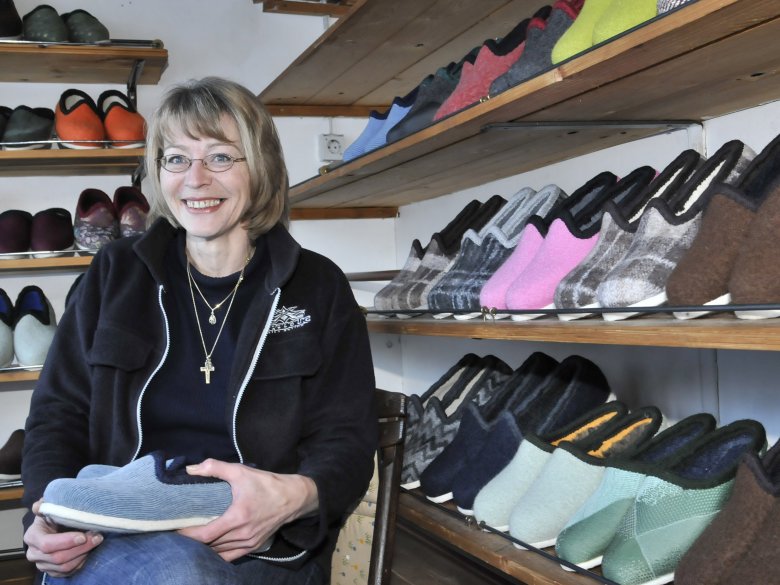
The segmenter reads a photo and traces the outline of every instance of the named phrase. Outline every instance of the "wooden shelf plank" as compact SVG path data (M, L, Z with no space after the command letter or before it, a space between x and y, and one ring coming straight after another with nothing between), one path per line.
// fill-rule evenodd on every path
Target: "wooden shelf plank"
M425 77L451 61L456 61L489 38L501 37L520 21L534 13L539 6L530 0L489 0L454 3L443 0L421 4L408 0L410 7L396 0L360 0L351 13L329 29L259 95L269 105L311 104L337 106L390 104L393 98L408 93ZM730 1L700 0L674 13L665 14L628 35L636 38L644 28L650 40L649 53L665 52L673 55L688 51L712 40L706 38L707 33L730 34L766 19L766 9L771 8L772 0L763 3L764 7L754 7L744 0ZM682 21L695 27L669 41L652 42L662 29L678 27ZM626 49L621 37L596 48L599 52L605 45L613 55ZM634 67L626 60L631 72L641 68L641 62ZM626 70L613 70L612 74L626 75ZM711 14L722 15L713 20L709 18Z
M703 120L778 99L780 95L780 74L777 53L767 54L761 47L780 47L780 18L776 17L750 26L750 20L744 21L745 28L717 41L622 77L604 88L597 87L604 77L614 77L608 68L629 70L632 58L645 61L644 52L654 45L656 39L647 38L647 43L638 45L614 58L597 62L584 58L565 63L559 68L564 79L587 78L596 88L576 96L578 107L563 101L524 119L555 120L564 113L571 119L642 119L646 120L674 118ZM704 26L708 19L703 18L702 31L692 31L692 34L714 35ZM640 40L646 38L647 30L639 29L635 33ZM744 59L745 52L755 54L756 58ZM668 41L680 43L685 40L673 38ZM736 15L724 15L738 19Z
M341 219L384 219L397 217L398 213L397 207L355 207L321 208L294 208L290 210L290 220L318 220Z
M263 12L282 14L304 15L311 16L319 16L342 17L348 14L352 8L353 2L329 3L321 3L316 0L254 0L254 3L263 3Z
M458 518L409 493L402 492L399 496L398 515L399 520L436 537L450 546L469 555L490 566L524 583L532 583L536 585L585 585L595 583L589 577L566 571L557 563L535 552L519 550L508 540L499 535L483 531L472 523L468 524L465 518Z
M780 12L773 0L711 0L701 0L681 10L665 15L517 86L402 139L292 187L290 196L296 206L341 205L402 205L518 173L648 135L635 127L625 134L620 130L571 134L563 130L546 134L514 133L510 138L483 137L486 126L508 122L635 121L698 121L776 99L780 92L777 52L764 50L768 46L777 46L780 35Z
M17 558L6 558L0 559L0 585L33 585L37 573L34 563L27 561L22 550Z
M136 83L153 85L158 83L168 63L168 53L160 41L158 47L143 47L110 45L104 46L86 45L18 43L0 43L0 82L60 82L73 84L88 83L127 83L136 61L143 61L143 68Z
M68 149L8 150L0 151L0 176L10 177L23 176L38 176L103 175L130 175L138 168L144 153L144 148L118 149L103 148L90 150Z
M0 383L20 382L31 381L38 381L40 374L40 370L31 371L18 369L19 370L0 370Z
M386 271L379 271L363 272L347 273L346 276L350 282L369 281L386 281L391 280L400 272L397 270L388 270Z
M23 487L13 487L11 488L0 488L0 501L4 502L11 501L17 501L22 499L23 493Z
M298 209L309 206L326 207L373 205L396 207L450 193L607 147L614 146L677 128L677 124L654 123L646 126L580 126L565 122L558 126L541 126L520 128L488 127L475 131L473 136L416 158L409 159L409 151L401 146L383 148L386 154L370 166L387 166L385 170L356 181L355 175L343 174L332 179L327 175L313 179L307 184L296 186L291 192L291 201Z
M313 104L338 106L376 104L389 105L394 97L408 92L428 74L451 61L458 60L486 39L503 36L524 18L531 15L538 7L533 0L480 0L476 2L453 2L446 0L423 2L416 0L358 0L350 14L332 26L259 95L269 105Z
M372 111L385 109L387 105L372 105L368 106L358 105L334 106L328 105L275 105L271 104L265 106L271 116L284 117L348 117L367 118Z
M407 319L385 318L368 315L368 331L376 333L524 341L640 346L728 349L774 351L780 350L780 321L774 320L746 321L723 315L684 321L671 317L649 316L613 322L590 318L566 322L550 317L521 322L508 320L484 321L480 318L468 321L427 317L416 317Z
M0 272L4 273L18 271L54 271L80 269L86 269L92 261L93 255L86 255L84 256L66 256L46 258L0 258Z

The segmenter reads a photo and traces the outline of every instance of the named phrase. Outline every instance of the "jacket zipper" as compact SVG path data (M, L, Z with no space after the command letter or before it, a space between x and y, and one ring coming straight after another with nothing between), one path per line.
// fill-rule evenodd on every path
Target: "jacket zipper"
M236 423L238 407L251 377L255 369L266 340L280 297L281 290L277 287L273 292L274 296L271 308L249 367L244 378L235 403L232 420L232 438L235 449L239 457L239 461L243 464L243 456L238 445ZM139 437L137 447L131 461L136 460L142 444L143 436L141 421L141 406L143 398L150 382L165 362L170 348L170 332L168 319L162 301L163 288L160 284L158 295L158 301L165 326L166 338L166 346L162 358L145 383L138 400L136 411L137 428ZM291 562L299 559L307 554L308 550L303 550L298 554L286 557L273 557L250 553L248 556L261 560L266 560L280 562Z
M164 290L162 285L159 285L158 292L158 302L163 319L166 336L166 344L164 353L160 361L145 383L139 396L136 408L136 416L138 435L138 443L134 454L130 462L136 459L141 449L143 438L143 434L141 420L141 407L143 398L150 382L163 365L169 352L170 346L170 335L169 322L163 305L162 298Z
M232 436L234 447L238 455L240 463L244 463L243 455L238 445L237 438L237 425L236 421L238 408L246 388L256 367L258 360L263 348L273 320L281 293L280 289L277 287L273 292L274 297L272 301L272 305L249 367L242 382L234 407L232 419ZM288 562L292 562L301 558L307 554L309 550L303 550L295 555L286 557L275 557L263 555L255 553L250 553L246 556L260 560L266 560L279 562L283 563Z
M264 346L278 303L281 290L277 287L272 293L274 297L272 301L272 305L250 365L243 380L237 397L234 406L232 418L232 438L234 447L239 458L240 463L244 463L243 455L238 445L237 438L237 412L242 398L249 381L256 367L261 352Z
M286 557L279 557L267 556L255 553L250 553L246 556L260 560L264 560L278 562L292 562L297 560L301 558L308 553L308 550L303 550L295 555Z

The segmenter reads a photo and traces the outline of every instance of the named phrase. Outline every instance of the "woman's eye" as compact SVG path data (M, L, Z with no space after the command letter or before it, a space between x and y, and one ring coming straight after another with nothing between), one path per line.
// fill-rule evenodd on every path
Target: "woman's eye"
M186 163L187 159L187 157L180 155L175 154L173 155L168 155L166 158L168 164L181 164Z
M232 157L230 155L223 153L216 153L209 156L212 162L220 163L224 163L232 161Z

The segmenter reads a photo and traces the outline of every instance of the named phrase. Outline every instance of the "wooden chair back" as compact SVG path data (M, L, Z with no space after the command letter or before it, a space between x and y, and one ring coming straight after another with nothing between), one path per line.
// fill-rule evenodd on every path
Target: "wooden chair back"
M406 418L407 398L404 394L377 389L375 395L375 402L379 420L378 477L378 488L374 529L368 578L368 585L390 585L391 566L395 537L395 527L403 457L403 447Z

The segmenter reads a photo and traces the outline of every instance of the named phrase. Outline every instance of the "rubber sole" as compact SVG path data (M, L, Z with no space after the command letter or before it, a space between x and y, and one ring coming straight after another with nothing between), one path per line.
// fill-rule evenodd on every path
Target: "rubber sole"
M626 306L627 309L633 308L650 307L654 307L660 305L667 301L666 293L663 292L633 304ZM614 321L623 320L639 314L639 312L622 312L608 313L606 312L602 314L603 319L607 321Z
M187 527L204 525L216 518L218 516L196 516L192 517L161 520L140 520L116 517L86 512L47 502L43 502L40 507L40 514L52 520L58 524L84 530L91 530L121 533L138 533L176 530Z

